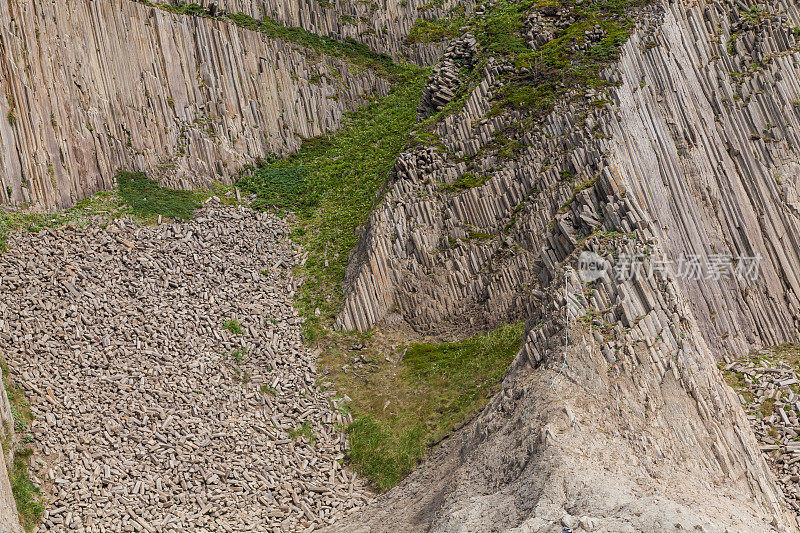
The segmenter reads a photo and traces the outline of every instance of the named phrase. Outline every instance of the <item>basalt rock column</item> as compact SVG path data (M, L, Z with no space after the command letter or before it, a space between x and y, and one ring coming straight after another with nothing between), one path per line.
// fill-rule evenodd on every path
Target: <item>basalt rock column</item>
M262 34L241 28L228 21L178 15L127 0L87 2L21 0L0 5L0 204L46 208L69 206L96 191L110 187L117 168L149 171L167 185L189 187L209 186L214 180L228 181L244 165L273 153L285 154L298 148L302 138L315 136L338 128L344 112L365 102L367 96L386 93L388 84L369 70L354 71L346 61L333 59L286 41L266 39Z

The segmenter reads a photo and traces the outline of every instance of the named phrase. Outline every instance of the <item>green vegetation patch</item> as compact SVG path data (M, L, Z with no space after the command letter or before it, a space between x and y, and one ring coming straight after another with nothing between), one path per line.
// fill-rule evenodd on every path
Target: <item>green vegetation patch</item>
M474 24L476 36L486 53L510 62L524 73L510 76L498 97L495 112L508 108L532 110L542 114L550 112L557 101L576 88L588 89L604 87L609 83L600 77L600 72L618 58L620 49L634 29L634 21L626 14L630 9L644 4L646 0L590 0L582 3L526 0L517 2L504 0L496 4ZM534 51L528 47L524 30L526 17L533 11L545 7L561 7L567 9L575 20L570 26L555 31L554 38ZM587 48L585 32L596 26L601 27L606 34L599 42Z
M290 209L298 215L293 237L303 245L309 256L304 268L299 272L306 277L299 296L299 307L307 319L306 340L314 340L321 325L330 323L343 299L342 283L350 252L358 241L357 228L366 221L376 200L376 194L385 181L398 156L409 143L416 120L416 111L428 71L419 69L403 83L396 85L386 97L377 100L348 115L342 129L333 136L306 140L298 153L282 160L274 159L246 174L237 184L242 190L258 195L253 207ZM316 316L315 309L320 309L321 316Z
M0 210L0 252L5 250L8 233L15 230L22 231L38 232L45 228L55 228L68 224L80 226L86 225L93 217L102 216L113 218L129 213L123 205L115 192L102 192L79 202L70 209L54 213L25 213Z
M295 429L288 432L289 437L292 439L296 439L302 437L306 439L312 446L316 443L318 438L316 432L313 427L309 421L304 421L299 427Z
M240 182L241 185L251 191L258 191L259 196L252 205L256 208L266 208L270 207L289 208L301 212L307 212L308 208L312 208L318 205L318 200L309 186L309 167L303 164L285 164L274 158L271 164L262 165L251 176Z
M404 424L398 421L393 424L378 421L369 415L363 415L356 419L348 428L350 447L350 458L359 472L369 478L378 490L384 491L394 486L414 468L424 456L426 449L424 428L416 424L410 424L404 428L396 427Z
M143 218L147 218L160 216L185 220L192 219L194 210L201 206L204 195L196 191L180 190L160 186L156 181L148 178L141 172L135 172L119 171L116 177L118 188L118 193L123 202L129 207L132 213Z
M406 43L410 44L421 43L431 43L438 42L459 37L461 33L460 29L466 25L466 18L462 16L457 16L450 18L442 18L430 20L418 18L415 22L406 38Z
M725 382L738 393L741 394L746 403L749 404L754 401L754 395L749 389L747 382L745 381L742 373L734 371L725 371L723 375Z
M42 500L42 496L39 488L30 478L28 470L30 458L33 453L31 448L25 447L15 451L11 468L9 472L9 478L20 521L26 531L33 531L41 522L45 510Z
M339 393L348 395L353 400L349 406L355 419L347 429L350 441L350 458L358 471L370 479L379 490L387 490L409 473L424 456L429 447L439 442L471 419L498 389L501 380L522 345L523 322L500 326L490 333L475 335L464 340L439 344L423 343L397 348L394 353L399 362L387 361L380 345L368 346L355 352L346 348L353 338L341 336L339 346L322 355L322 363L333 371L331 377L337 385Z
M490 55L505 57L512 57L530 53L530 49L527 45L524 34L525 19L532 10L535 4L532 0L518 2L506 0L502 0L491 7L485 16L480 18L476 22L476 36L483 49Z
M451 192L459 192L465 190L482 186L491 177L486 174L464 173L457 180L449 184L442 184L440 187L441 190Z
M0 253L6 249L7 237L11 231L38 232L45 228L56 228L69 224L79 227L85 226L98 217L110 220L124 216L132 217L145 224L155 222L159 214L163 217L190 218L192 210L201 205L204 200L213 195L219 197L222 203L231 204L236 202L234 187L217 182L209 190L191 191L175 190L161 187L155 182L146 178L143 173L119 172L117 176L118 188L113 191L101 191L91 197L78 202L73 208L50 213L27 213L0 209ZM122 174L126 189L124 195L119 179ZM155 189L156 195L150 194Z
M761 413L762 417L766 418L772 414L776 400L773 398L766 398L762 403L759 409Z
M237 335L242 335L244 332L239 321L235 319L231 319L224 322L223 327L232 334Z

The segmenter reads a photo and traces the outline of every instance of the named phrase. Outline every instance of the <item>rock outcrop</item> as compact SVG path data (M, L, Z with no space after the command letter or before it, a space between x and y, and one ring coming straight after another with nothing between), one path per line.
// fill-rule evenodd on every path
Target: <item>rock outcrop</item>
M523 317L527 319L528 336L501 393L476 421L441 447L418 473L380 499L361 518L336 531L386 531L385 523L410 531L560 531L560 527L602 531L657 531L697 528L710 531L796 530L797 525L761 456L736 397L720 380L713 358L797 339L798 217L796 207L799 52L795 38L800 16L795 5L781 1L749 9L744 4L661 2L637 13L638 29L623 47L620 62L600 75L614 85L561 106L530 129L514 132L524 113L492 113L492 100L514 67L489 60L460 112L444 117L436 128L443 150L403 154L394 169L385 198L364 229L349 270L345 305L336 323L342 329L362 329L404 321L419 332L464 332ZM569 272L587 250L604 259L605 276L588 282ZM543 11L531 20L530 47L538 48L537 33L559 27L558 14ZM609 274L623 268L624 258L636 258L636 272L624 280ZM758 266L756 278L741 275L740 266L753 258ZM600 30L591 27L584 42L600 39ZM703 267L697 276L686 270L687 262Z
M652 268L661 255L647 219L610 174L573 202L550 235L554 240L544 250L553 261L543 260L534 283L540 295L531 302L525 342L500 392L478 418L440 447L425 464L398 487L376 500L365 513L332 529L339 532L419 531L507 531L517 533L571 531L655 532L683 530L761 532L798 530L761 455L735 394L720 379L712 356L673 277L667 272ZM607 262L600 277L587 284L576 273L580 251L593 253ZM643 256L642 271L625 280L617 279L610 265L620 253ZM599 234L580 216L586 212L604 220Z
M798 229L795 147L800 121L797 44L791 26L800 16L793 5L775 3L770 12L790 14L765 17L758 37L744 33L734 40L738 54L728 53L730 6L720 4L689 7L676 3L664 5L657 21L635 34L625 46L618 68L603 74L620 87L590 97L600 109L576 112L564 108L550 115L539 130L520 135L523 151L507 162L486 147L519 116L492 116L489 102L507 67L490 63L459 114L446 117L436 128L444 147L456 157L439 156L434 170L411 168L399 162L386 200L372 216L360 252L370 251L369 260L353 262L348 300L338 322L342 329L364 329L381 321L393 310L416 327L456 320L463 306L480 301L483 319L523 305L516 296L533 261L520 257L539 255L554 214L571 198L576 183L589 182L603 172L612 172L630 191L654 224L656 235L673 263L683 256L761 256L762 285L745 290L736 279L679 279L707 341L713 348L741 355L750 345L775 344L795 338L798 309L796 278L800 248L790 244ZM486 173L484 184L453 194L441 188L469 172ZM436 294L425 292L425 287L436 285ZM432 274L440 278L432 284L426 280ZM478 239L500 233L502 238Z
M452 101L458 88L464 83L461 73L462 69L469 70L473 67L474 57L476 52L477 42L474 36L468 33L461 37L451 42L443 55L441 60L432 70L431 76L424 90L419 107L419 113L423 118L439 110Z
M23 533L24 529L20 523L17 511L15 499L9 479L8 471L13 465L14 441L15 422L12 414L11 407L5 386L6 378L0 369L0 435L4 444L3 449L3 460L0 460L0 532L7 533Z
M639 204L655 222L654 230L669 259L697 255L706 260L715 256L762 256L759 283L746 287L735 279L679 279L706 341L719 353L743 354L752 346L772 345L797 339L800 251L794 240L800 229L800 213L795 209L798 180L797 147L800 142L800 45L794 29L800 22L800 12L793 2L772 2L764 12L754 10L758 27L737 33L743 13L725 4L690 6L679 3L668 4L656 32L636 34L627 47L619 66L623 83L615 95L620 120L609 123L611 159Z
M68 206L101 189L110 188L117 168L147 170L170 186L205 186L216 180L229 181L238 168L272 152L285 154L298 148L302 138L319 135L339 127L344 111L355 108L375 94L385 94L388 84L372 72L284 41L265 39L261 34L236 27L231 22L174 14L127 0L89 2L21 0L0 5L0 204L26 205L41 209Z

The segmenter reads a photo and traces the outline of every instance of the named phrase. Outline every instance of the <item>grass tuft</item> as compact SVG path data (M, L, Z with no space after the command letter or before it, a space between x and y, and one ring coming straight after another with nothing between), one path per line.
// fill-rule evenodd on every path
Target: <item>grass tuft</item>
M460 30L466 23L466 18L462 16L458 16L450 18L443 18L430 20L419 18L415 21L406 39L406 43L410 44L421 43L434 43L459 37L461 32Z
M231 356L237 365L241 365L247 352L246 347L241 349L235 350L231 352ZM241 332L241 328L240 329Z
M289 437L292 439L296 439L300 437L304 437L313 446L317 441L317 434L313 427L309 421L304 421L301 426L295 429L288 432Z
M8 398L14 423L13 434L10 428L4 428L3 453L13 453L13 460L8 471L9 479L18 512L20 522L27 532L33 531L41 522L44 512L43 498L39 488L31 479L29 473L29 465L33 450L26 444L32 441L32 436L28 428L34 418L22 389L18 387L10 377L10 369L4 361L0 360L0 366L3 376L3 384Z
M766 418L772 414L776 400L773 398L766 398L760 406L760 410L762 417Z
M42 496L39 489L30 478L28 471L30 459L33 452L31 448L26 447L16 450L9 474L9 478L21 524L29 532L34 530L41 522L45 510L42 501Z
M231 333L235 335L240 335L244 333L240 323L237 319L231 319L224 322L223 328L227 330ZM241 352L238 354L241 356Z
M439 188L443 191L452 192L458 192L478 187L484 184L491 176L484 174L464 173L457 180L449 184L441 184Z

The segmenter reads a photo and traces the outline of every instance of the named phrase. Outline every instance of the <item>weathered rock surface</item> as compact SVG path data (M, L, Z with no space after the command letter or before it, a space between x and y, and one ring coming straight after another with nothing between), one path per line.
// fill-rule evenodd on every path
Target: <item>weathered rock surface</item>
M93 2L19 0L0 4L0 130L0 204L31 204L38 209L68 206L98 190L110 187L117 168L145 170L172 186L204 186L215 180L229 181L238 168L272 152L284 154L298 148L302 137L316 136L339 127L343 112L364 103L367 96L386 93L387 84L368 69L355 72L348 62L332 59L288 42L265 39L261 34L236 27L230 22L173 14L128 0Z
M732 57L728 52L729 14L737 11L727 4L689 7L675 2L666 6L625 45L619 69L603 75L621 86L593 98L612 102L583 116L574 107L557 110L538 131L524 133L519 139L526 147L508 163L491 153L466 164L519 116L489 117L490 99L508 66L490 63L461 113L446 118L436 130L452 157L440 157L435 169L397 169L387 199L372 217L347 284L352 287L338 324L345 329L364 329L389 317L390 310L420 329L466 319L478 324L521 311L526 306L522 289L555 212L571 198L573 186L609 171L625 184L655 224L653 229L672 262L683 256L761 256L762 284L745 289L736 279L679 279L705 338L712 348L741 355L752 345L773 344L796 338L798 247L786 244L800 229L796 205L798 168L793 152L800 126L797 44L791 28L800 18L795 5L775 3L770 12L789 14L764 18L758 40L753 29L734 40L741 51ZM440 183L451 183L467 172L488 174L485 184L456 194L442 192ZM768 67L748 72L753 55ZM501 239L469 238L501 233ZM694 22L709 20L703 28Z
M663 249L671 259L695 254L705 259L716 256L762 256L760 282L748 287L733 279L679 280L706 342L718 352L745 355L751 346L773 345L798 338L800 249L794 242L800 230L800 211L796 210L799 169L796 151L800 138L800 52L793 28L800 23L800 12L795 2L769 2L758 24L741 32L742 12L728 4L685 5L679 2L666 6L661 24L652 34L644 32L634 36L620 62L622 85L615 95L620 120L609 122L611 160L641 207L655 220L654 230ZM740 32L733 42L737 54L730 55L732 33Z
M345 304L336 325L357 330L403 321L420 332L471 331L526 317L527 337L500 393L474 422L442 445L418 473L331 531L643 531L797 531L797 523L780 488L796 489L791 478L776 485L736 397L718 377L714 358L796 339L800 307L797 276L800 269L797 139L800 123L796 4L775 0L752 11L742 2L659 2L644 10L617 66L600 74L616 86L562 105L532 129L515 132L523 113L491 114L492 98L516 67L493 60L481 66L480 80L455 112L435 126L443 150L419 148L399 156L382 202L372 215L348 269ZM29 239L11 266L31 279L3 279L28 307L9 305L4 347L13 361L21 349L35 362L14 368L31 388L39 412L54 411L39 424L43 446L58 461L40 476L51 481L64 510L48 515L48 527L127 520L131 528L296 527L329 522L356 504L343 489L352 479L335 470L345 444L331 427L337 417L311 386L297 337L297 320L285 308L286 330L269 352L258 329L231 340L217 326L232 313L260 314L267 297L280 298L288 310L291 291L263 296L240 272L258 270L259 248L245 259L208 253L198 232L168 240L165 229L133 229L125 225L111 231L88 230L107 250L89 249L82 235L47 258L50 271ZM101 142L89 134L85 150L64 159L84 174L64 177L55 166L48 186L45 154L71 153L50 131L48 111L62 110L73 133L115 127L128 109L110 87L134 88L122 67L110 71L92 58L100 38L64 71L102 73L20 87L1 117L2 163L38 178L11 190L11 200L62 204L108 182L85 185L121 161L152 166L180 144L169 100L195 121L172 87L158 88L158 122L141 122L155 148L124 157L125 128ZM230 62L250 65L232 86L255 78L258 62L225 45L238 39L261 47L277 46L217 21L183 18L111 2L130 16L131 35L157 35L159 44L136 51L148 66L155 60L146 51L175 44L174 58L217 47ZM474 46L466 35L435 70L421 115L447 104L461 87L457 61ZM759 278L688 276L673 268L689 255L708 265L713 258L760 257ZM24 72L26 43L38 10L49 14L50 5L27 4L21 15L27 39L3 25L1 68ZM252 155L293 148L294 128L332 108L332 128L344 106L325 103L277 122L275 144L253 142ZM590 282L574 274L581 251L591 251L615 267L623 256L639 256L642 269L623 279L606 274ZM190 144L185 168L203 171L205 180L221 173L207 162L243 154L236 146L225 152L187 127ZM566 23L565 13L545 7L527 20L528 44L534 50ZM285 407L247 386L270 371L304 393ZM346 35L321 4L277 15L331 35ZM298 412L321 434L326 459L284 437ZM62 5L76 16L54 18L62 25L99 17L106 4ZM234 144L252 96L230 111L224 142ZM358 73L352 99L386 87L368 73ZM64 107L66 87L76 99L100 97L96 113ZM45 111L24 103L50 100L26 93L40 87L59 87ZM318 492L319 463L331 465L333 490ZM307 72L321 73L289 44L267 58L296 54ZM230 361L244 340L249 355L238 365L239 384ZM191 79L196 60L181 65L178 88ZM586 28L584 48L602 38L602 27ZM243 453L262 475L253 480L244 475ZM48 26L49 47L60 51L57 27ZM236 227L257 244L263 231ZM248 2L226 8L252 12L262 6ZM477 186L451 187L469 173ZM400 39L388 39L385 50L397 55ZM501 157L495 145L505 142L515 153ZM159 256L158 236L175 246ZM114 471L96 468L97 461L117 461ZM329 96L312 90L299 103ZM223 41L205 35L214 31L230 33ZM81 419L65 415L88 404ZM102 28L126 35L122 23ZM117 44L107 62L125 54ZM142 414L124 419L131 404ZM102 301L100 285L116 299ZM230 102L227 90L211 101ZM291 493L298 482L307 492Z
M419 108L420 116L425 117L440 109L453 100L456 92L464 80L461 79L461 69L472 69L478 42L472 34L468 33L461 37L451 42L442 57L441 61L432 69L430 78L424 89Z
M640 205L656 223L654 228L670 259L677 260L682 255L762 255L763 284L746 290L734 280L679 280L692 303L700 327L711 347L740 354L753 344L773 344L794 338L796 332L798 248L784 245L798 230L796 179L798 169L792 152L799 126L796 42L786 15L764 18L759 39L746 33L734 42L741 51L732 57L727 50L728 4L688 8L677 2L664 7L657 20L633 36L626 46L618 70L604 74L622 85L604 95L612 103L606 109L590 111L583 117L565 108L554 113L540 130L522 135L523 152L508 164L493 155L481 157L469 166L458 158L474 156L515 118L488 117L488 101L507 66L490 65L460 114L445 119L438 129L444 144L456 156L438 161L435 171L399 172L383 206L371 217L371 260L358 262L349 283L354 287L340 319L341 327L363 329L382 320L396 303L402 316L416 326L455 319L464 305L480 301L486 315L498 315L514 305L530 259L521 259L527 252L538 254L552 214L571 197L572 183L564 183L564 173L577 180L591 180L601 172L611 172L628 186ZM490 177L483 185L455 195L442 193L436 184L452 182L467 171L487 173ZM465 239L471 234L496 234L501 229L519 248L505 254L502 240ZM786 11L794 22L800 18L794 5L775 4L772 12ZM438 295L427 292L429 273L441 278L431 286L443 289ZM746 72L754 59L769 67ZM380 272L381 284L374 285L374 267ZM698 20L711 21L703 28L693 23ZM503 269L492 264L503 257Z
M490 115L491 99L512 66L489 62L461 111L445 118L436 128L445 151L405 153L398 159L384 200L365 227L348 272L346 301L337 323L342 329L360 329L403 321L422 332L479 329L520 317L527 318L528 336L501 393L472 425L443 445L420 471L336 531L420 531L623 531L744 531L797 530L796 522L760 453L737 399L718 376L713 357L746 353L751 347L796 340L798 312L795 284L800 248L792 243L798 229L795 188L800 55L792 28L800 23L795 4L773 1L751 18L739 13L743 4L662 2L637 15L640 27L624 47L620 64L600 75L619 86L586 94L585 104L570 102L513 139L522 145L508 162L490 144L525 117ZM567 273L568 298L564 297L565 270L575 266L581 250L594 250L610 264L637 253L645 273L622 280L607 276L591 284ZM708 265L723 257L730 273L741 258L761 256L757 280L734 275L709 276ZM558 12L531 19L531 47L539 46L535 32L558 26ZM705 269L697 279L679 270L682 258L696 255ZM448 186L467 173L485 175L480 185L460 191ZM588 41L599 38L596 28L588 29Z
M537 265L526 340L500 392L475 422L445 443L425 465L397 488L376 500L365 513L336 527L335 531L377 532L394 530L399 522L406 531L482 531L551 532L571 524L572 531L797 531L796 519L787 512L784 499L762 457L734 393L721 380L689 306L670 272L650 268L663 258L647 218L609 173L575 199L566 213L559 216ZM574 274L579 250L594 252L610 265L623 253L643 257L642 269L627 279L618 279L610 267L598 280L587 284Z
M363 506L369 497L361 480L340 465L347 444L339 430L348 422L329 400L335 394L317 389L315 355L303 346L293 298L300 281L291 275L292 267L304 257L288 242L286 221L242 207L222 207L210 201L193 222L144 227L123 219L103 228L96 225L12 236L9 252L0 255L0 345L18 382L25 386L34 414L34 471L51 499L42 526L49 531L301 531L324 525ZM227 321L239 320L241 335L223 328Z

